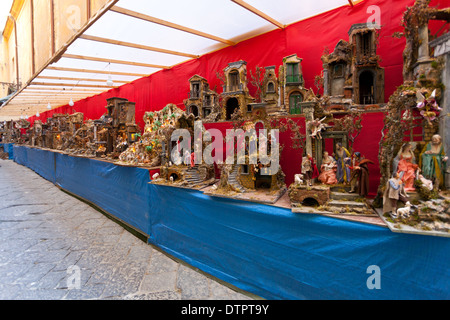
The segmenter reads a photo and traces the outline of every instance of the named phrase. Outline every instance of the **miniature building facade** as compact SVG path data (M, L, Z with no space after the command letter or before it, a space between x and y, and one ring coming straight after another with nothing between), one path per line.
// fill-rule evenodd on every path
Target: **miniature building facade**
M240 61L231 63L224 69L225 82L223 86L223 93L221 94L223 102L222 109L223 107L223 120L231 120L233 114L239 109L245 115L249 110L248 105L256 100L250 96L247 84L247 63L241 60Z
M384 104L384 68L379 67L379 57L376 52L377 47L376 45L377 29L370 27L366 24L354 24L349 31L349 42L341 40L337 43L333 53L322 56L324 71L324 94L332 97L330 109L348 109L352 104L363 105Z
M203 119L207 117L212 113L215 108L215 106L218 102L218 97L217 93L210 89L208 82L206 79L198 75L194 75L193 77L189 79L190 87L189 98L183 101L186 108L186 112L189 114L192 114L197 118Z

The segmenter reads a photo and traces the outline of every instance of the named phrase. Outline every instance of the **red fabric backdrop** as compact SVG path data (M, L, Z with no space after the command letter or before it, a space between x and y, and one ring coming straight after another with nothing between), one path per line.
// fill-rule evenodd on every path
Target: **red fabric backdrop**
M372 13L367 7L375 5L380 8L381 25L378 52L382 59L380 65L385 68L385 102L402 82L402 56L405 40L392 37L392 33L403 30L400 24L405 7L413 5L414 0L368 0L357 4L353 7L348 6L336 9L290 25L282 30L275 30L239 43L234 46L225 48L175 66L168 70L163 70L146 77L93 97L76 102L74 107L64 106L51 111L42 113L39 119L44 121L54 113L64 113L83 112L86 119L99 119L105 112L106 99L112 97L125 98L136 103L136 122L143 128L143 114L147 111L160 110L169 103L174 103L184 109L183 100L187 98L189 89L188 79L196 73L209 81L211 88L221 88L215 73L224 69L230 61L246 60L249 72L255 70L256 66L262 67L275 65L277 70L284 57L295 54L302 58L303 73L306 87L316 89L314 85L314 77L322 72L321 56L327 47L331 53L340 39L349 40L348 32L352 24L367 22ZM378 163L378 143L381 136L381 128L383 124L383 113L371 113L364 116L362 132L355 143L355 150L362 152L365 156ZM299 172L301 157L300 151L289 148L290 143L289 134L282 134L281 142L285 144L285 150L282 155L281 163L286 175L286 183L292 183L294 174ZM375 192L379 181L378 164L371 167L371 193ZM448 0L433 0L431 5L441 7L448 6ZM429 26L437 30L444 24L440 22L433 22ZM254 95L255 89L249 85L250 93ZM227 125L217 124L218 129ZM36 117L31 117L30 120L32 124Z

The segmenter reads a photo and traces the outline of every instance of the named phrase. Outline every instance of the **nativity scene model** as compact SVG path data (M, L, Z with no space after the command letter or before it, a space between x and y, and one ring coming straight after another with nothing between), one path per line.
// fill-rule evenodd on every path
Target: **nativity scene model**
M240 60L226 64L223 69L215 73L217 79L207 79L201 74L192 74L186 82L186 95L180 104L168 103L161 108L140 107L143 129L139 128L135 118L137 112L136 103L117 97L107 99L104 114L97 120L85 120L82 113L52 115L46 122L35 120L32 126L25 120L0 123L1 143L14 143L112 162L121 166L135 166L150 169L152 184L198 190L211 197L222 197L286 207L296 214L318 214L364 222L376 221L394 231L450 237L450 195L446 189L450 187L447 152L450 145L448 114L450 110L449 85L444 85L444 75L449 73L450 60L444 49L450 38L449 33L430 41L428 23L432 20L450 21L449 9L438 10L428 6L429 1L417 1L405 11L402 21L403 32L392 34L407 40L403 56L403 83L387 98L385 88L385 71L377 51L381 26L365 23L353 24L331 53L327 48L319 59L324 70L314 80L317 90L307 88L303 73L304 60L295 53L284 57L278 65L250 67L246 61ZM364 117L374 113L384 113L378 155L366 147L364 140L371 136L364 124ZM381 177L375 193L373 177ZM215 129L217 135L212 139L210 129ZM266 156L274 161L261 161ZM234 134L229 141L228 130Z

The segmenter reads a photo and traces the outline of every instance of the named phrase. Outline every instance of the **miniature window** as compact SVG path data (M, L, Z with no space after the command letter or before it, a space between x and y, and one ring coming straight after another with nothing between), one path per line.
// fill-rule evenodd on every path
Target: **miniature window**
M243 174L248 175L249 173L249 166L247 165L242 165L241 168L241 174Z
M297 63L289 63L287 64L286 81L288 83L296 83L300 82L299 68L299 64Z
M192 86L191 98L199 98L200 88L200 84L198 83L193 83Z
M229 81L230 91L237 91L239 88L239 74L237 70L234 70L229 73Z
M252 108L253 110L252 106L253 105L247 105L247 112L252 112Z
M364 55L369 55L371 50L371 33L369 32L365 33L364 33L361 38L361 53Z
M205 98L205 100L204 105L207 106L211 106L211 97L210 95L206 95Z
M343 77L344 75L344 69L343 64L336 64L334 67L334 68L333 72L334 71L333 75L334 73L334 78Z
M275 86L273 82L269 82L267 86L267 92L270 93L274 93L275 91Z
M206 117L211 114L211 109L209 108L204 108L203 111L203 116Z

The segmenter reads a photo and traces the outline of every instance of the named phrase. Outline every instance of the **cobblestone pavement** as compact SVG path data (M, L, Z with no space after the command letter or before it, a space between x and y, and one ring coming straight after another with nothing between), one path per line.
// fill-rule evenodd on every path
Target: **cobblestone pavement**
M0 161L0 300L46 300L129 299L152 300L204 300L208 299L221 300L250 300L256 297L233 290L191 267L177 261L139 239L121 226L87 204L67 194L29 169L19 165L10 160Z

